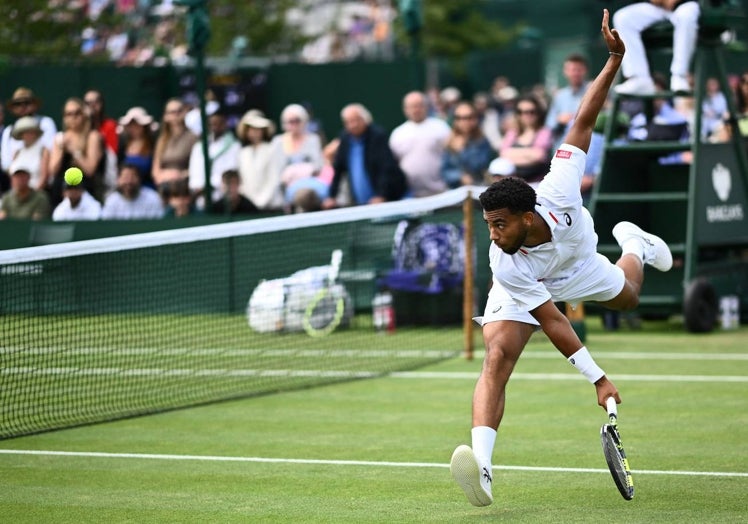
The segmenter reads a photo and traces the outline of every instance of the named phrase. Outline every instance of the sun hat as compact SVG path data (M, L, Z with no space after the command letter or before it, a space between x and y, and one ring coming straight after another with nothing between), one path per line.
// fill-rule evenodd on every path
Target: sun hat
M246 112L238 123L236 129L237 135L242 136L245 127L251 127L261 129L266 129L269 136L275 135L275 126L272 120L265 117L262 111L255 109L253 109Z
M137 106L129 109L125 115L119 119L119 124L124 126L134 121L138 124L144 126L149 126L154 122L154 118L150 115L147 112L144 108Z
M13 124L11 134L12 138L19 140L24 132L31 131L36 131L39 135L43 132L40 126L39 121L37 118L30 116L24 116Z

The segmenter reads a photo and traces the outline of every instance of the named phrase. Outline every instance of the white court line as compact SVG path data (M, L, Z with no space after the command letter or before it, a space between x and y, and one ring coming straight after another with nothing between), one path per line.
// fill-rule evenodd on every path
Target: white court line
M610 374L610 378L615 380L649 382L663 381L668 382L690 382L743 383L748 382L748 376L700 375L646 375L624 374ZM394 372L387 375L395 378L422 379L477 379L479 372ZM586 380L581 374L575 373L513 373L510 380Z
M443 379L476 380L480 372L402 372L334 370L304 369L205 369L183 368L110 368L62 367L46 368L27 366L0 368L0 377L14 375L41 376L90 377L94 376L131 377L153 377L157 378L170 377L257 377L349 378L365 378L388 377L403 379ZM612 379L626 381L651 382L740 383L748 383L748 376L710 375L659 375L611 374ZM583 380L583 376L577 373L512 373L512 380Z
M22 353L25 357L29 355L61 354L65 356L84 356L103 355L120 357L152 355L161 356L207 356L240 357L254 356L269 357L287 357L291 356L317 358L328 356L337 356L349 358L416 358L420 357L437 358L459 357L462 352L454 350L383 350L371 349L365 350L343 349L238 349L190 348L129 348L125 349L101 347L89 348L79 348L47 347L31 348L12 346L0 346L0 354ZM660 360L729 361L748 361L748 353L688 353L605 351L594 351L596 359L649 360ZM562 357L558 351L526 350L520 358L527 359L558 359ZM474 356L483 358L484 350L474 351Z
M11 455L62 456L75 457L106 458L157 460L221 462L309 464L322 465L361 466L384 467L417 468L448 468L450 464L434 463L371 461L304 459L295 459L252 457L159 454L125 453L87 452L52 451L44 450L22 450L0 449L0 454ZM748 477L748 472L720 472L698 471L658 470L632 470L636 474L667 475L723 477ZM492 469L514 471L522 471L588 473L609 473L608 469L522 466L494 465Z

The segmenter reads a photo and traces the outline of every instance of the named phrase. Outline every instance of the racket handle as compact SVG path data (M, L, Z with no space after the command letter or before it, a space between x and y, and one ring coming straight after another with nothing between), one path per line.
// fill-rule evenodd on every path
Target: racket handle
M607 398L606 403L607 411L609 415L610 416L617 417L617 406L615 398L611 396Z
M343 254L341 249L335 249L332 253L330 267L328 275L328 279L330 284L334 283L338 277Z

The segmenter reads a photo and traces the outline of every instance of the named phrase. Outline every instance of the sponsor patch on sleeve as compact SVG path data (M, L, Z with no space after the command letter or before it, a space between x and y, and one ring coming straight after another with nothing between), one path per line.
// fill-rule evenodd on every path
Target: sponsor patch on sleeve
M556 152L555 157L563 159L570 159L572 155L572 152L567 150L558 149Z

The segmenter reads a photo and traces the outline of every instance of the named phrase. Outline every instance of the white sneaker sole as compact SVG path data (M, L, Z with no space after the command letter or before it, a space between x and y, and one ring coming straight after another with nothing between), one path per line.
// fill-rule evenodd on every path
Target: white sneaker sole
M451 458L450 467L450 471L454 479L464 492L468 500L472 505L480 507L487 506L493 503L493 498L492 494L486 492L481 485L481 474L479 466L472 450L468 445L460 445L455 450Z
M671 269L673 264L672 254L668 246L660 237L644 231L633 223L623 221L616 224L611 232L621 246L624 240L631 236L639 237L652 246L656 257L650 262L646 263L661 271L665 272Z

